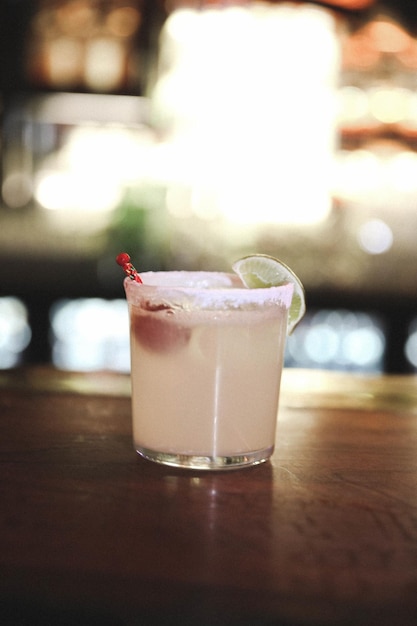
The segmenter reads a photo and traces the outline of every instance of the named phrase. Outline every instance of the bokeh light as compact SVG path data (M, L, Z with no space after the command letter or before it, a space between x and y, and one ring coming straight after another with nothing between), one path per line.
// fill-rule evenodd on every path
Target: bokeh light
M385 348L385 338L383 326L378 317L367 313L342 310L322 310L315 313L308 313L296 329L293 335L288 338L285 363L286 367L321 368L333 370L350 371L374 373L383 371L383 363Z
M408 361L415 370L417 370L417 318L411 322L407 339L404 348L404 352L406 357Z
M170 149L164 152L170 160L168 172L177 172L176 180L165 180L160 169L160 181L189 188L192 201L187 210L180 209L181 214L217 217L232 225L279 224L316 224L324 221L331 211L330 173L335 144L336 95L339 61L339 47L333 15L323 8L287 3L276 5L251 3L240 6L207 7L204 11L184 8L173 11L167 20L161 33L160 60L155 85L151 94L153 117ZM179 211L171 193L168 209L175 217Z
M366 252L372 255L377 255L387 252L391 247L393 243L393 234L391 228L383 220L377 219L370 219L361 225L358 232L358 241L361 248Z
M56 302L51 311L52 345L52 361L55 366L61 369L82 371L97 370L108 370L126 372L130 370L129 326L127 305L126 301L117 299L109 301L102 299L94 298L63 301Z
M5 297L0 297L0 370L17 366L22 361L22 354L29 344L31 339L31 331L28 320L28 313L26 307L21 300L15 297Z

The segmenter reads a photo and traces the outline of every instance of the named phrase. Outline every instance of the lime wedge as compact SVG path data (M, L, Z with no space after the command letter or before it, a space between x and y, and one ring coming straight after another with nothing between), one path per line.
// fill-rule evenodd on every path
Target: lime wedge
M305 294L303 285L297 276L289 267L279 260L273 257L266 255L258 254L244 257L233 264L233 269L238 275L246 287L251 288L263 288L280 285L289 282L293 283L294 287L292 302L289 310L288 323L288 334L291 334L298 323L305 314Z

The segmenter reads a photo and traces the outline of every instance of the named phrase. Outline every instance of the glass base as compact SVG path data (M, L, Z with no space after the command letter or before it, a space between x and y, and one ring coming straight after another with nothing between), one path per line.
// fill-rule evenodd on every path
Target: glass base
M273 453L274 445L265 449L252 452L247 452L234 455L222 456L212 456L194 455L160 452L141 447L135 447L138 454L144 458L158 463L174 467L191 469L196 470L225 470L236 469L256 465L267 461Z

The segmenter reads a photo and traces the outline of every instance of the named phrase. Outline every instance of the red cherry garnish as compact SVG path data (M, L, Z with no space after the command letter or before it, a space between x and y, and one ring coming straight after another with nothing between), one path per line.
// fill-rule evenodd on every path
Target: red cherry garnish
M137 282L142 284L142 281L137 271L131 263L129 254L123 252L118 254L116 258L116 263L122 267L128 277Z
M191 336L191 329L182 325L178 325L174 319L170 319L169 312L169 307L165 305L153 306L146 302L144 311L150 311L151 315L144 312L133 313L131 320L131 333L142 346L151 351L168 353L183 347L187 344Z
M116 263L122 267L130 262L130 258L129 254L123 252L119 254L118 254L116 258Z

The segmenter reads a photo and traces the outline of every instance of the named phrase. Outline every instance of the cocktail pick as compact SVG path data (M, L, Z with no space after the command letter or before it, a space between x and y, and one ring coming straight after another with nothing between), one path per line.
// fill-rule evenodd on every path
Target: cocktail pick
M128 253L123 252L117 255L116 260L117 264L120 265L130 279L140 283L144 282L141 279L139 274L130 261L130 257Z

